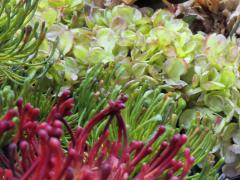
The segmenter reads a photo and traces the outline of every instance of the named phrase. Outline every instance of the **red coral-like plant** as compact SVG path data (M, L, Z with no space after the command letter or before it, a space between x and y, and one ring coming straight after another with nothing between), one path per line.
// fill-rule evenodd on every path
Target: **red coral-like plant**
M74 179L79 180L123 180L132 177L136 180L153 180L159 178L165 180L182 180L187 174L194 162L193 158L190 154L190 150L186 148L184 152L185 162L174 159L187 139L186 135L177 134L171 139L170 143L163 142L156 153L152 152L152 145L165 131L164 126L160 126L157 131L153 136L146 144L141 141L136 141L128 142L127 131L121 112L127 99L125 96L121 96L116 102L111 101L107 107L92 118L84 128L78 127L74 132L64 118L70 114L75 102L68 91L64 91L58 102L51 110L45 122L38 122L37 119L40 113L39 109L32 107L28 102L24 107L22 98L17 101L17 109L9 110L6 114L0 121L0 137L9 130L17 129L12 141L8 146L8 150L0 153L0 177L6 180L59 180L61 179L70 180ZM96 142L91 146L86 143L90 133L96 125L104 121L107 121L102 133ZM61 138L63 134L63 125L71 135L71 140L67 151L62 148L61 143ZM117 140L110 140L109 135L109 126L113 121L115 117L118 128L118 136ZM136 167L139 167L141 161L147 156L151 156L150 161L142 165L141 169L136 172ZM17 124L13 122L13 117L18 117L19 121Z

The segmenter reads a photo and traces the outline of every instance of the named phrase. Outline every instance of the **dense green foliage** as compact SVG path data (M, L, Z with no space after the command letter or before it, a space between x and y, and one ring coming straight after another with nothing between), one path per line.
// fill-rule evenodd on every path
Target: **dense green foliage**
M176 19L172 13L162 9L155 11L149 8L140 8L123 5L109 6L104 9L95 6L91 1L77 0L48 0L6 1L2 0L0 11L0 89L0 114L2 115L10 108L14 107L16 99L23 97L25 102L29 102L42 110L39 120L45 117L61 92L65 89L71 89L75 100L75 107L71 116L66 119L72 127L85 126L96 113L105 108L110 100L115 100L122 94L126 94L129 98L122 113L128 130L128 137L131 141L136 140L146 141L153 133L160 124L166 126L166 132L163 138L169 139L174 133L185 133L189 138L185 146L189 147L195 159L194 166L189 175L188 179L205 179L210 177L214 180L219 176L219 170L224 162L223 172L231 177L240 174L239 152L240 148L240 129L239 125L240 111L240 81L239 74L240 50L235 37L227 38L219 34L192 33L187 23L180 19ZM94 129L89 139L89 144L93 144L100 135L105 124L104 122ZM117 132L117 125L110 127L110 137L115 139ZM66 147L70 138L66 134L63 138L63 145ZM5 145L8 141L0 143ZM183 158L181 153L178 158Z
M46 29L44 22L41 25L37 22L33 24L29 21L31 21L37 8L38 4L38 0L30 1L11 1L5 0L0 2L1 7L0 10L0 23L1 27L0 34L0 39L1 43L0 48L0 79L9 79L17 83L23 83L27 79L31 79L36 75L41 76L42 72L46 70L45 66L51 58L52 55L43 54L38 52L40 46L45 37Z
M62 37L58 48L59 54L65 55L65 61L55 64L49 72L50 79L54 78L58 82L60 78L56 74L61 75L65 74L65 85L74 84L78 82L88 67L99 63L110 64L109 71L115 71L113 77L119 86L136 86L147 84L149 89L156 88L169 92L177 92L186 102L186 106L184 111L178 121L178 125L190 128L196 113L200 112L201 119L208 118L211 123L210 131L216 135L218 140L217 145L213 150L220 153L225 158L228 164L236 163L238 154L229 149L232 144L233 138L238 132L238 126L235 122L239 117L239 104L238 100L239 94L239 64L240 52L235 38L230 39L218 34L205 35L201 33L193 34L183 20L175 19L172 14L165 10L159 10L155 12L148 8L139 9L123 5L116 6L112 8L101 9L81 1L76 4L61 4L54 6L50 4L42 5L39 14L44 14L46 7L49 8L56 13L55 23L49 23L49 34L58 34ZM53 19L43 16L42 17L47 21L53 22ZM60 11L55 7L63 7ZM234 143L234 147L239 146ZM114 69L115 65L119 68ZM222 137L226 137L223 141Z

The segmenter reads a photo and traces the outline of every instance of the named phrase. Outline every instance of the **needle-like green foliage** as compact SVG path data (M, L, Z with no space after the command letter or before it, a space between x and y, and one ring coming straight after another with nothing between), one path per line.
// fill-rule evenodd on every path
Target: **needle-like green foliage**
M128 130L128 136L129 140L133 140L146 141L155 131L160 124L165 125L166 129L166 133L152 148L157 149L164 139L168 139L175 133L183 132L190 136L186 146L190 148L195 157L195 161L194 165L202 170L195 173L192 168L194 178L198 180L202 176L206 177L206 174L211 174L217 176L218 167L209 157L214 156L211 151L216 142L212 129L211 121L209 119L200 117L198 112L196 114L188 128L183 127L178 125L178 121L179 117L186 106L186 102L181 98L179 93L163 93L160 88L154 89L149 89L148 85L134 84L126 84L123 88L121 85L113 84L112 79L117 68L105 67L98 65L88 70L86 76L75 90L73 94L75 101L75 107L72 115L67 118L67 120L71 127L82 126L82 127L88 123L87 119L94 115L107 105L110 99L116 99L122 93L128 94L128 100L126 104L126 108L122 111L123 118L125 119L126 126ZM56 101L58 95L57 91L50 92L50 89L45 91L36 91L39 87L40 83L33 87L28 84L19 89L18 86L11 88L6 85L0 93L1 101L1 115L8 109L13 107L17 98L22 97L26 98L25 102L30 102L33 104L42 108L42 113L38 120L42 121L42 117L46 116L49 109ZM91 144L99 137L104 127L105 123L102 123L95 128L87 142ZM110 128L110 135L111 139L116 138L117 130L115 125ZM70 137L66 135L62 137L64 147L67 147ZM7 144L9 137L8 133L1 144ZM183 154L180 154L178 158L181 159ZM108 68L112 69L114 71L108 71ZM150 159L146 159L143 161L147 161Z
M14 0L1 0L0 3L0 68L0 79L10 79L16 83L21 84L25 81L27 77L32 78L36 74L41 72L37 72L41 67L48 62L52 55L46 55L37 53L41 44L45 37L46 32L46 28L44 23L40 25L37 23L34 24L30 22L37 8L38 0L22 0L18 1Z
M221 158L217 164L215 161L218 157L211 153L214 145L216 145L216 139L210 119L206 116L201 117L198 111L193 118L189 127L179 126L178 121L179 117L186 106L186 102L181 98L179 93L168 93L166 94L162 93L160 88L154 89L149 89L148 85L132 84L122 87L118 85L113 86L109 80L113 77L114 72L108 73L107 69L99 65L89 69L85 79L81 82L79 87L75 91L74 96L76 100L76 106L73 115L68 118L68 122L73 126L79 125L83 126L87 123L86 119L95 114L103 107L106 106L110 99L116 99L120 93L128 94L128 101L125 108L122 113L126 123L127 129L129 130L128 139L143 140L147 140L149 136L151 136L159 124L164 124L167 128L164 138L171 137L174 133L185 132L189 137L187 144L195 155L195 165L202 169L201 171L193 174L193 175L196 180L204 177L206 178L208 173L214 180L218 177L217 173L223 162ZM98 137L106 123L103 123L97 127L96 127L89 140L90 145ZM110 130L110 135L113 139L117 134L117 130L114 125ZM217 158L214 160L210 158L212 157ZM162 143L161 139L158 143ZM157 144L154 148L158 148ZM103 81L104 78L107 81ZM68 142L66 138L66 143Z

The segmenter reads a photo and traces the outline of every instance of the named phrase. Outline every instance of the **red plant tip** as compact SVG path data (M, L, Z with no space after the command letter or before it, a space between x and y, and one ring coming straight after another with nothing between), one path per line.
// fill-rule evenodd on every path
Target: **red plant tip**
M38 108L34 108L32 111L32 115L34 119L38 117L40 114L40 109Z
M7 120L8 121L12 120L12 118L17 116L18 114L17 110L15 109L10 109L3 118L3 120Z
M158 135L162 135L166 130L166 128L162 125L160 126L159 127L157 133Z
M180 134L175 134L172 139L171 142L171 144L175 144L176 143L180 140L181 136Z
M185 156L188 157L190 156L190 149L188 148L186 148L184 152Z
M33 106L29 103L28 102L25 106L24 110L28 112L30 112L33 108Z
M102 177L100 179L104 180L108 179L109 176L111 172L112 168L110 164L108 163L103 163L101 166L101 173L100 177Z
M70 90L64 90L60 96L58 103L58 104L62 104L63 102L69 98L70 98L71 94Z
M114 113L115 111L115 113L120 111L121 109L125 108L125 106L123 102L118 100L119 101L113 102L115 101L109 101L109 106Z
M23 103L23 99L21 98L19 98L16 103L17 106L20 107L21 107Z
M39 137L42 141L47 142L49 137L47 131L42 129L41 128L38 132Z
M122 94L121 93L121 97L118 99L123 103L127 102L128 98L126 95Z
M52 134L53 132L53 127L50 125L48 125L43 129L46 130L48 134Z
M194 160L190 153L189 149L184 150L185 161L183 162L174 160L180 151L182 146L187 140L187 136L178 134L174 135L170 142L163 141L154 154L152 147L157 147L158 138L166 131L165 126L159 126L156 132L148 142L136 141L128 142L127 129L120 111L125 107L124 103L128 100L123 94L116 102L110 101L109 106L98 113L89 121L85 127L78 127L74 134L72 129L64 117L70 114L75 102L71 96L70 91L66 90L62 94L57 104L51 110L45 122L41 123L36 120L41 110L32 107L28 102L22 109L22 99L17 101L19 116L19 128L11 144L9 146L9 158L0 159L0 164L8 166L8 169L0 169L0 176L6 179L27 179L31 180L38 179L60 179L71 180L75 179L84 180L94 180L107 179L109 180L133 178L137 180L148 179L155 179L163 176L163 180L172 179L177 179L181 180L186 176L193 164ZM14 127L14 123L10 120L17 115L17 111L9 110L4 119L0 120L0 135L6 131ZM108 120L100 135L92 145L88 143L88 139L95 127L108 118ZM60 138L63 134L63 125L72 138L68 145L68 153L64 153ZM115 119L117 121L116 125L118 129L117 139L113 140L108 135L112 124ZM150 156L151 160L147 161L147 156ZM19 152L16 145L19 144ZM146 160L143 165L142 160ZM138 174L137 169L141 169ZM180 175L176 172L182 172Z
M145 142L139 141L133 141L130 143L130 147L133 146L134 148L143 147L144 143Z
M195 163L194 162L194 157L192 157L190 153L190 149L188 148L186 148L184 152L184 155L187 161L191 164Z
M12 171L7 169L6 171L5 169L5 174L6 180L12 180L13 179L13 175ZM4 178L4 180L5 180L5 179Z
M39 131L41 129L45 129L49 124L45 122L44 122L40 124L39 123L38 127Z
M83 129L82 127L77 127L76 131L74 135L76 139L78 138L81 133L82 133Z
M61 128L57 128L53 130L52 135L54 137L58 138L59 139L63 134L63 130Z
M121 102L119 103L117 103L116 106L118 109L122 109L125 108L125 104Z
M62 122L59 120L55 120L53 123L53 127L58 128L62 128Z
M73 168L69 167L68 167L66 171L65 180L73 180L74 178L74 172Z
M163 141L161 145L161 149L165 149L168 145L169 144L165 141Z
M190 166L191 166L192 166L195 161L195 159L192 155L190 159L189 158ZM190 167L190 168L191 168L191 167Z
M173 180L180 180L178 177L174 176L170 179Z
M30 130L35 130L37 127L37 123L35 122L26 122L24 126L23 125L23 130L29 129Z
M17 145L15 143L11 143L8 147L9 153L14 152L15 152L16 148L17 150Z
M51 148L60 148L60 143L58 139L51 137L49 141L49 144Z
M174 173L175 172L179 170L179 169L183 167L184 164L180 161L175 161L173 162L172 163Z
M89 167L83 167L80 174L76 176L79 177L79 180L91 180L96 178L96 174L95 176L93 172Z
M70 148L68 152L68 155L73 158L77 156L78 154L76 150L72 148Z
M184 133L183 136L182 134L180 140L182 144L185 144L187 141L187 137Z
M63 98L69 98L71 94L71 91L69 90L64 90L61 96Z
M140 141L133 141L130 143L129 152L130 153L132 153L135 149L137 151L143 148L144 144L144 142Z
M180 177L182 179L186 176L188 172L191 168L192 167L194 162L194 158L192 157L190 153L190 149L188 148L186 148L184 152L185 159L185 163L183 167L183 171Z
M0 120L0 135L6 131L10 130L10 129L14 128L15 124L11 121L2 120L1 122Z
M187 136L185 135L176 134L175 136L174 134L174 138L173 136L171 143L174 144L177 142L180 142L180 144L185 144L187 140Z
M72 98L70 98L68 99L62 103L59 107L58 113L59 113L61 117L68 116L66 115L71 115L71 111L74 106L74 99Z
M20 144L20 149L24 151L27 150L29 145L27 141L21 141Z
M146 155L150 154L150 152L151 154L153 150L152 147L150 147L146 149L145 154Z
M166 129L165 126L161 125L160 124L159 129L163 132L165 132Z

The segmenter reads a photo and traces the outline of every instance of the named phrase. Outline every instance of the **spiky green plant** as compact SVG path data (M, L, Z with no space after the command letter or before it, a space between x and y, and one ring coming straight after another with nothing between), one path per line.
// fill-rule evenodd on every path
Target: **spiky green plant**
M127 84L123 87L111 84L114 72L108 70L102 66L96 66L88 70L86 77L75 91L74 96L76 100L76 106L74 110L74 114L68 118L68 122L73 126L79 125L83 126L87 123L87 119L92 116L108 103L110 99L116 99L120 93L128 94L128 101L125 108L122 113L129 131L128 135L129 139L146 140L154 132L156 127L160 124L164 124L167 128L165 136L163 138L171 137L175 133L184 132L190 136L186 146L190 147L195 156L195 166L203 170L193 173L193 176L188 176L197 179L206 178L208 173L212 177L218 177L217 173L223 161L217 157L211 152L216 142L216 136L214 133L211 120L206 116L200 116L199 112L196 113L188 127L179 126L178 120L182 112L186 106L186 102L181 98L179 93L162 93L160 88L152 90L146 85L142 85L138 83L134 84ZM105 123L103 123L97 127L96 127L89 140L90 145L98 137ZM110 137L114 138L118 132L113 126L110 130ZM215 157L214 161L209 157ZM64 142L68 142L67 137ZM155 148L157 148L158 143Z
M128 94L129 98L125 108L122 113L124 119L129 132L128 136L129 140L134 140L146 141L154 132L159 125L160 124L164 124L166 128L166 133L156 144L153 148L156 149L163 139L167 139L176 133L184 132L189 136L189 140L186 145L193 152L195 159L195 166L199 166L201 170L193 173L194 178L197 179L202 176L207 177L203 174L211 174L216 176L218 167L215 163L210 161L207 157L214 155L210 153L215 142L215 138L211 126L211 122L206 117L203 121L201 117L193 118L190 125L186 128L178 125L178 121L179 117L186 106L186 102L181 98L179 93L168 93L164 94L160 88L155 89L151 89L146 85L142 85L138 83L134 84L127 84L123 87L112 82L112 78L114 78L114 70L116 71L118 67L112 68L114 67L106 67L97 65L90 69L79 85L75 85L75 90L73 94L76 105L71 116L67 118L68 123L73 127L80 126L78 125L84 126L88 121L94 115L107 105L110 99L116 99L122 93ZM40 84L32 85L27 84L19 89L19 86L13 86L12 90L8 85L0 92L2 101L1 112L2 113L13 106L18 97L24 97L26 102L30 102L35 105L42 108L42 113L38 120L42 120L42 117L46 116L49 109L56 101L59 92L58 88L52 91L48 88L45 93ZM105 123L102 123L96 127L89 138L88 143L91 144L98 138L104 127ZM116 125L110 128L110 138L115 138L117 133ZM70 137L66 136L62 137L64 147L67 147ZM9 137L6 133L5 143L8 142ZM108 71L109 68L113 71Z
M36 74L40 74L39 70L44 67L43 65L47 64L52 55L47 55L39 53L38 52L40 46L45 37L46 32L46 28L44 23L40 25L38 22L34 24L30 22L37 8L38 0L28 0L24 1L22 0L18 1L14 0L1 0L0 3L0 62L0 79L9 79L19 84L23 83L27 77L32 78Z

